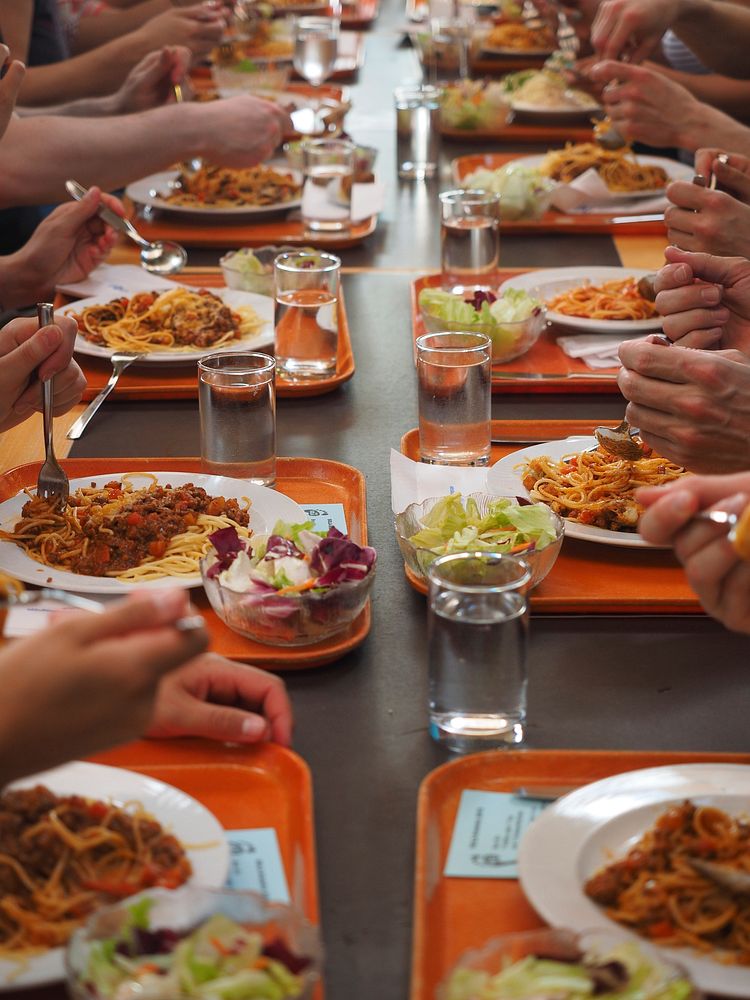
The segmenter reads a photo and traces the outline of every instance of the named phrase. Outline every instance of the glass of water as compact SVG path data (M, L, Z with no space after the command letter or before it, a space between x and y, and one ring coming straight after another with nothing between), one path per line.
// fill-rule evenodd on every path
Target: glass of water
M330 377L336 370L338 347L338 303L341 260L332 254L312 251L296 251L279 255L274 261L275 305L275 350L277 369L287 380L300 381Z
M422 180L434 176L437 170L439 137L438 128L438 117L440 105L440 87L414 84L398 87L394 92L397 126L397 164L399 177L412 180Z
M356 156L356 146L349 141L338 139L307 140L302 144L303 166L305 177L301 210L304 224L311 233L324 232L343 232L349 229L351 224L351 198Z
M460 291L493 288L497 281L497 272L499 257L499 235L500 195L491 192L459 190L440 193L441 211L441 251L442 285L445 290Z
M491 341L486 335L466 332L425 334L416 340L419 413L419 444L421 461L432 464L484 466L489 463L491 430Z
M463 552L440 557L428 569L429 588L428 635L430 732L434 739L449 750L463 752L506 747L523 742L526 712L528 619L527 591L531 575L528 565L520 558L504 554L481 552Z
M296 71L314 87L318 87L333 74L337 56L339 32L339 21L330 17L313 17L307 16L294 19L294 51L293 64Z
M275 410L275 359L263 353L248 352L244 353L219 353L206 356L198 364L199 397L202 465L210 473L248 480L261 485L274 485L276 472Z

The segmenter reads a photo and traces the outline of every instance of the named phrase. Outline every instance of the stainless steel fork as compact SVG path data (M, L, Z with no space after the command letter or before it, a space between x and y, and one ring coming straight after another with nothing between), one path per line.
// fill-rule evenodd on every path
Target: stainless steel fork
M72 425L67 434L68 439L75 440L80 438L88 424L105 400L115 387L123 371L135 361L142 357L142 354L119 352L114 352L111 357L113 371L107 383L80 416Z
M37 495L43 498L54 500L60 505L66 504L69 494L69 480L54 454L53 427L54 377L42 382L43 414L43 422L45 446L45 461L40 470L37 485ZM52 324L54 320L53 305L49 303L38 303L37 309L40 328Z
M573 26L571 25L565 12L558 8L557 11L558 22L557 35L557 41L558 49L570 57L577 58L580 50L580 40Z
M525 26L533 30L541 29L545 26L546 22L533 2L533 0L523 0L521 18Z

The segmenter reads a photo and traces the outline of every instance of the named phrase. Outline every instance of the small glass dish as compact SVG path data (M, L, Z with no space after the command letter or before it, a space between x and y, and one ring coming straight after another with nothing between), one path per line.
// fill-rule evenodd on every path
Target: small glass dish
M423 518L442 498L435 497L408 506L406 510L396 515L394 524L398 543L405 563L416 576L426 580L426 570L439 555L430 549L417 547L409 539L424 527ZM564 520L550 510L551 517L556 528L555 540L543 548L518 553L529 566L532 574L529 588L532 589L540 584L552 569L560 552L564 535ZM463 497L464 501L470 498L475 501L481 515L485 514L490 504L501 497L484 493L473 493Z
M304 915L291 906L269 902L255 892L227 889L211 889L187 885L176 890L152 889L99 910L91 916L84 926L75 931L69 942L65 957L68 991L75 1000L108 1000L108 995L97 991L88 978L90 956L97 943L117 936L128 924L133 904L145 898L152 900L153 904L148 914L148 935L162 930L184 935L196 929L212 915L223 914L249 930L262 934L264 950L276 957L288 957L304 965L297 973L304 981L302 993L294 995L300 1000L309 999L319 979L322 965L322 947L318 928L311 924ZM146 991L133 984L133 996ZM172 993L173 1000L190 994Z
M207 572L215 560L211 555L202 559L201 568L204 588L213 609L222 621L235 632L264 644L274 646L296 646L307 645L324 640L346 629L362 611L370 594L375 576L375 565L362 580L338 584L322 593L306 592L287 595L271 593L262 595L235 592L221 585L217 577L209 578Z
M276 257L283 253L295 251L300 248L287 245L279 246L268 245L257 248L242 248L225 253L219 261L227 287L273 297L274 291L274 275L273 264ZM243 258L248 258L252 255L258 263L260 270L253 270L243 263Z
M532 348L547 325L547 306L539 305L526 320L504 323L471 323L446 320L428 312L424 307L419 307L425 330L430 333L449 332L458 332L481 333L489 337L492 342L492 365L500 364L522 356Z
M505 994L495 978L511 966L533 957L570 964L585 959L587 963L600 963L601 974L591 994L604 1000L626 995L621 984L607 987L607 980L617 984L617 970L612 967L620 965L627 974L628 953L632 964L640 964L639 986L626 992L628 996L637 995L640 1000L656 1000L665 996L678 995L683 1000L702 1000L703 995L691 982L684 970L647 943L617 929L595 929L578 933L562 928L542 928L537 930L503 934L488 941L480 948L465 952L436 991L436 1000L477 1000L490 995L494 998L511 997L541 998L542 990L529 984L530 992L517 988ZM568 1000L582 995L580 989L567 990L559 982L554 990L555 1000ZM644 980L642 966L645 961L652 967L648 982ZM679 984L685 984L674 994L670 991ZM553 991L544 989L544 997ZM638 977L638 972L633 971L633 978ZM486 984L490 992L483 991Z

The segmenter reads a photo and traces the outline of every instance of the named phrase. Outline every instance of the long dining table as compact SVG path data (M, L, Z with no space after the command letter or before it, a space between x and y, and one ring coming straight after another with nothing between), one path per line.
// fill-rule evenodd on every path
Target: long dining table
M342 252L344 289L356 365L355 377L333 394L306 399L278 400L278 455L333 459L358 467L366 476L370 542L379 550L371 633L361 646L330 665L286 674L296 719L294 747L312 768L322 925L326 951L325 991L329 1000L378 1000L407 997L409 989L416 800L421 779L449 757L427 734L426 600L408 585L394 535L390 501L389 452L418 420L409 291L415 276L439 269L438 191L450 187L450 158L486 149L468 142L442 144L440 177L428 182L398 181L395 166L395 120L390 97L395 84L418 75L417 59L403 35L404 11L402 0L384 0L378 21L366 37L366 62L351 90L353 106L346 127L356 141L378 146L377 172L387 183L387 200L376 231L361 247ZM702 615L579 615L531 616L527 747L537 749L592 748L745 752L750 746L746 684L748 641ZM82 407L56 422L57 453L74 457L194 456L199 454L198 406L196 400L119 401L115 392L72 448L64 433ZM501 265L506 268L601 264L658 267L666 237L549 235L501 236ZM493 418L534 420L540 441L545 439L544 421L565 418L595 422L620 418L625 402L617 395L514 394L493 396ZM2 470L41 457L41 422L35 418L1 439ZM219 251L190 251L190 266L216 266ZM130 250L121 246L112 259L132 260ZM606 592L609 574L602 572L600 588Z

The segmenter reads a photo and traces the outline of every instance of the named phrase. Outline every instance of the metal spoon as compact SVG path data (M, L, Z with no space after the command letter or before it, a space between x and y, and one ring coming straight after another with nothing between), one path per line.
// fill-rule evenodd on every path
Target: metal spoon
M750 873L728 867L720 863L692 857L688 860L695 870L731 893L745 895L750 894Z
M640 433L639 429L630 426L626 418L615 428L603 426L594 428L594 434L600 446L609 453L629 461L636 461L644 456L643 446L634 440L634 436Z
M103 204L96 210L100 218L113 228L126 235L141 247L141 265L150 272L161 275L171 275L181 270L187 263L187 253L184 247L172 241L150 242L143 238L129 221L121 217ZM76 200L80 200L87 194L87 190L75 180L67 180L65 186L70 196Z

